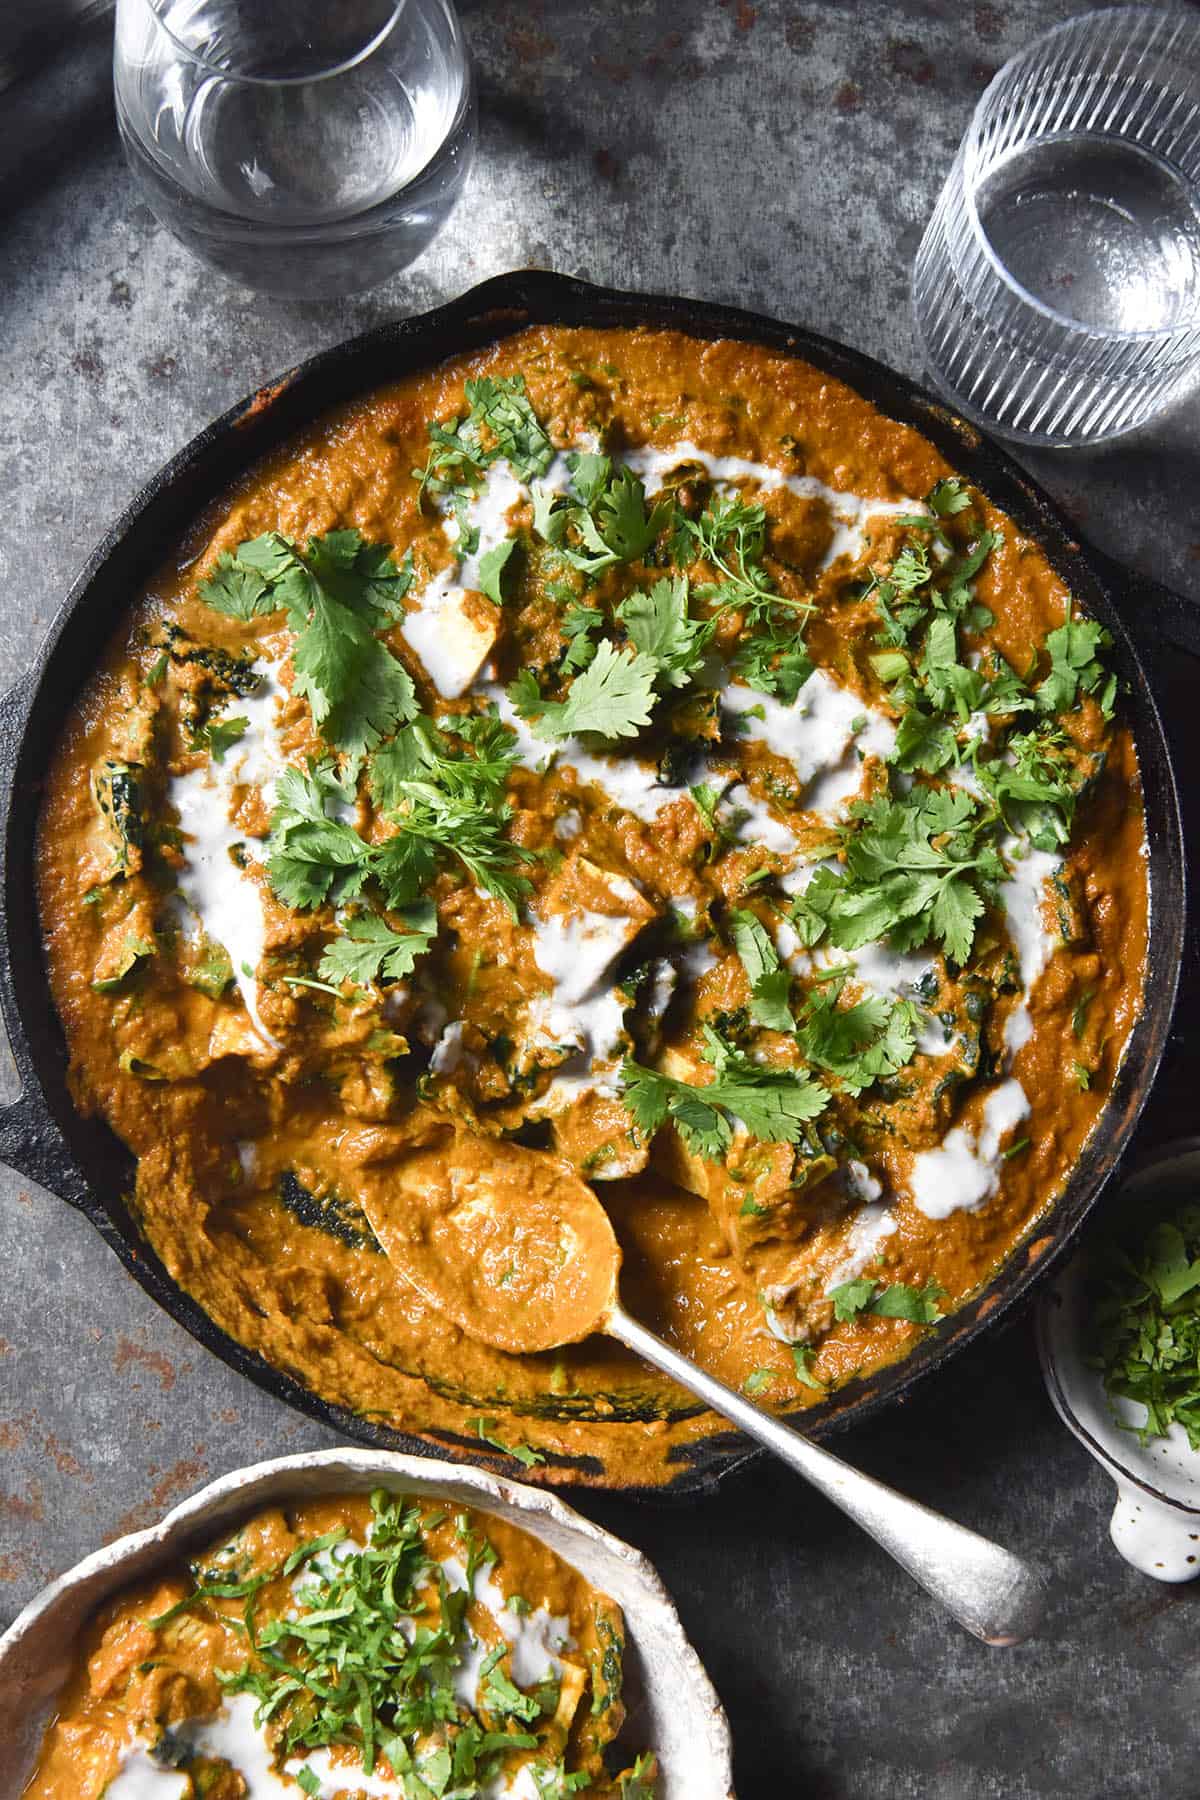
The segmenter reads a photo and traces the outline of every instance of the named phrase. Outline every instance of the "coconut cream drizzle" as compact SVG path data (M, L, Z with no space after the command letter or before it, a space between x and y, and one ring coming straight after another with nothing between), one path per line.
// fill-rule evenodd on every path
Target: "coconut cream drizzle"
M870 517L912 514L926 510L920 503L910 500L893 501L834 489L811 476L789 475L773 466L738 457L707 452L686 439L664 448L648 446L624 452L622 460L642 478L650 492L661 486L663 477L688 463L700 464L716 483L728 486L752 483L768 491L784 487L800 498L822 500L828 508L833 528L832 539L820 566L825 569L846 555L857 560L865 544L865 526Z
M245 734L225 752L224 762L211 761L169 782L168 799L178 812L186 861L178 876L178 892L183 902L182 923L185 934L204 935L223 946L230 957L236 983L254 1029L266 1045L277 1050L283 1048L262 1022L258 1006L257 966L264 952L265 930L262 895L255 877L234 860L235 852L256 863L261 860L262 847L235 824L231 816L242 788L257 785L269 806L277 778L286 765L276 726L277 705L285 692L278 680L281 659L260 664L261 686L255 693L231 704L230 714L248 719Z
M953 1128L938 1147L916 1154L909 1183L914 1204L927 1218L943 1220L958 1210L976 1210L998 1191L1003 1160L999 1145L1004 1134L1029 1116L1030 1104L1021 1083L1011 1077L990 1092L983 1109L982 1126L977 1136L967 1125Z

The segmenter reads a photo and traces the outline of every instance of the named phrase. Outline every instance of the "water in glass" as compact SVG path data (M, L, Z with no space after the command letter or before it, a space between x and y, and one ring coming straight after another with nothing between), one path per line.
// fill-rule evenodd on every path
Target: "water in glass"
M1035 42L1001 70L982 97L922 241L914 270L914 315L929 370L936 384L971 418L1032 444L1087 444L1133 429L1188 391L1200 369L1200 18L1172 9L1115 7L1071 20Z
M337 7L300 0L118 0L115 73L118 119L130 162L155 213L191 250L248 285L286 294L323 295L370 286L414 259L448 216L470 168L475 126L470 71L453 6L441 0L341 0Z
M1018 150L987 176L975 198L982 227L999 260L1035 298L1089 327L1107 331L1160 330L1200 310L1200 220L1193 187L1161 158L1132 143L1089 135L1051 137Z

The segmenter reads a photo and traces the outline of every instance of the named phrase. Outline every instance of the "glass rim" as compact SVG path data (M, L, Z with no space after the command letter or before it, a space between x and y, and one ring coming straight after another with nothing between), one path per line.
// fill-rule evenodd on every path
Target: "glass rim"
M961 145L964 203L973 234L996 277L1021 303L1044 318L1078 336L1101 340L1112 345L1170 341L1183 332L1194 332L1200 325L1200 309L1189 319L1164 326L1129 329L1089 325L1042 300L1020 282L997 253L979 215L974 177L980 152L983 109L999 84L1052 41L1100 19L1122 17L1140 22L1171 20L1179 27L1190 20L1200 29L1200 19L1180 6L1120 5L1096 8L1063 21L1040 34L1001 66L978 98ZM1129 138L1131 147L1141 150L1141 146Z
M140 0L156 25L184 57L227 83L268 88L281 88L313 85L347 73L365 61L379 48L391 33L408 4L408 0L396 0L388 17L370 39L351 55L312 74L295 76L258 76L232 71L215 62L208 56L185 43L164 19L160 10L160 0Z

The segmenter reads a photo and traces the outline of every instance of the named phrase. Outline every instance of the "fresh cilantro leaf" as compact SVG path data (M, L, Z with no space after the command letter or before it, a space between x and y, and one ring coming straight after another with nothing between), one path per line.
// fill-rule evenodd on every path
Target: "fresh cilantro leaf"
M240 740L248 728L249 720L244 716L211 720L197 733L194 742L196 747L207 747L214 762L222 764L227 750Z
M706 622L711 633L721 615L734 609L742 614L741 640L732 662L736 673L751 686L792 704L813 670L800 631L812 608L811 603L781 595L763 563L766 539L766 510L735 493L717 493L698 521L678 514L676 561L688 554L681 545L691 539L691 554L711 566L721 579L697 588L698 597L714 603L716 610Z
M815 1352L810 1345L793 1343L790 1347L796 1376L806 1386L820 1392L825 1391L825 1385L813 1372L812 1365L815 1359Z
M795 615L790 613L779 619L770 611L758 615L754 630L739 644L732 660L733 671L749 686L778 698L786 705L792 705L813 671L814 665L799 634Z
M416 712L412 678L374 633L396 621L412 579L411 553L396 565L387 546L367 543L355 529L345 529L310 539L304 552L283 535L273 532L240 545L235 557L219 563L217 575L198 589L207 603L243 619L284 607L296 638L293 654L294 691L309 700L315 726L331 746L352 754L363 752Z
M751 1017L758 1024L768 1029L783 1032L792 1032L796 1025L789 1006L790 976L781 963L775 946L766 929L753 913L743 909L730 915L734 944L751 986Z
M871 1277L863 1278L859 1277L840 1284L829 1291L828 1297L833 1301L835 1318L840 1322L846 1322L867 1309L876 1292L878 1283Z
M637 560L646 554L668 522L671 510L670 500L662 500L652 509L647 509L644 485L627 467L621 466L613 472L606 486L589 505L572 509L569 518L581 545L577 549L564 538L559 541L560 553L572 566L594 576L619 563Z
M734 1118L742 1121L750 1135L769 1142L800 1142L804 1126L823 1111L829 1097L827 1090L804 1071L755 1063L711 1028L704 1025L702 1055L714 1070L712 1081L702 1086L684 1082L626 1060L622 1072L624 1101L640 1130L649 1136L671 1119L690 1151L711 1161L721 1158L734 1139Z
M402 804L408 782L427 781L464 801L501 808L508 778L516 763L515 734L493 711L476 715L457 715L443 721L444 730L422 715L370 754L367 767L368 786L376 806L387 813Z
M608 487L612 479L613 468L611 459L603 454L591 452L581 452L569 454L568 461L572 488L584 506L590 510L595 506Z
M958 662L955 619L943 613L930 620L920 669L926 696L939 713L955 713L964 724L985 696L986 681L979 670Z
M899 1319L918 1324L934 1324L942 1315L937 1302L945 1296L945 1290L935 1283L930 1283L920 1289L901 1283L882 1284L871 1277L862 1277L842 1284L830 1290L828 1297L833 1301L835 1318L841 1321L849 1320L861 1313L871 1316Z
M442 858L458 858L482 892L500 900L515 920L519 905L531 887L521 870L536 854L505 836L512 810L485 793L448 791L425 779L393 781L391 790L396 800L389 814L399 829L371 851L370 872L379 885L389 908L398 909L410 905L426 886Z
M537 734L552 739L583 733L611 739L634 736L649 723L658 668L650 658L627 649L618 651L608 640L602 640L592 661L573 681L565 701L552 703L543 698L531 670L524 669L507 692L520 717L534 720Z
M528 483L546 473L554 454L553 445L538 419L528 398L524 377L518 374L511 377L495 379L485 377L467 382L465 390L473 429L481 436L484 428L490 433L494 451L506 458L520 480Z
M926 498L926 503L934 514L940 518L951 517L965 510L971 503L971 499L960 477L944 477L939 480Z
M1111 717L1115 696L1115 680L1105 668L1098 653L1112 645L1109 633L1095 621L1069 617L1062 626L1048 634L1043 648L1051 661L1050 670L1036 690L1037 707L1044 713L1063 713L1074 707L1081 694L1096 694L1105 717Z
M352 799L329 763L313 767L307 774L293 767L285 770L276 784L276 798L267 845L267 873L272 889L285 905L300 911L329 901L335 903L359 896L370 871L371 849L350 825L327 816L327 803Z
M357 987L394 982L411 973L418 957L427 951L437 931L437 916L433 902L426 901L410 908L401 916L408 930L395 931L378 915L370 912L348 919L341 935L326 947L318 968L319 978L336 986L349 982Z
M308 698L315 727L333 747L356 754L370 748L417 712L415 689L406 669L356 614L319 591L314 596L312 612L298 634L293 654L293 692Z
M995 819L962 789L917 788L899 798L885 795L851 806L851 819L843 833L845 871L834 879L839 886L824 902L830 936L837 947L852 950L886 936L896 949L912 949L938 938L947 956L962 966L970 955L976 923L984 908L983 889L1004 879L1006 870L998 848L984 833Z
M534 534L553 547L558 547L563 543L571 516L572 509L566 495L535 482L531 490Z
M689 793L708 830L714 833L720 831L716 814L722 796L720 789L709 783L700 783L690 787Z
M212 574L198 583L198 591L202 600L213 609L244 621L278 610L280 602L272 596L272 589L261 573L243 554L250 546L243 544L236 555L224 550L219 555Z
M595 635L604 625L604 613L598 609L574 602L566 611L561 621L561 631L568 641L568 648L562 660L562 669L567 672L583 669L594 659L597 646Z
M701 667L712 630L707 622L689 617L689 587L685 577L658 580L648 591L632 593L619 605L617 614L637 652L655 661L660 685L676 688L686 687Z
M846 1091L856 1096L879 1079L892 1075L912 1060L921 1020L919 1010L912 1002L872 994L847 1007L840 1004L843 983L836 980L813 989L805 999L798 1040L806 1059L838 1077Z
M1101 753L1081 752L1053 722L1044 720L1031 731L1010 735L1002 756L977 760L976 773L980 782L993 797L1013 831L1028 836L1035 848L1054 853L1070 840L1078 800L1104 762Z
M517 545L517 538L507 538L483 555L479 562L479 582L481 591L498 606L503 606L502 579L504 571Z
M516 1718L525 1722L532 1722L540 1716L541 1706L535 1695L522 1693L498 1665L507 1652L507 1645L502 1644L487 1655L480 1667L479 1675L480 1691L483 1705L498 1718Z
M946 1293L937 1283L929 1283L919 1290L902 1283L892 1283L882 1289L868 1309L873 1316L900 1319L919 1324L934 1324L942 1315L937 1303Z
M812 948L826 935L832 910L836 897L843 892L840 877L827 867L821 866L816 869L804 889L793 898L788 916L803 948Z
M985 908L983 896L967 876L954 874L940 883L929 913L930 933L941 942L947 956L961 966L967 962L974 939L975 927Z

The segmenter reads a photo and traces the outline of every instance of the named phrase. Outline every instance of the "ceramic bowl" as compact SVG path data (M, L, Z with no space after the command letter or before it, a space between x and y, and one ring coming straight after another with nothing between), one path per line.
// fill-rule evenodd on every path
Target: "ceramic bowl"
M627 1742L656 1750L660 1759L662 1800L732 1800L732 1752L728 1724L713 1687L656 1572L639 1552L570 1509L552 1494L495 1477L485 1471L429 1459L366 1449L324 1451L265 1462L227 1474L182 1503L151 1529L121 1538L85 1559L39 1593L0 1640L0 1800L18 1800L70 1666L81 1629L94 1609L112 1594L262 1508L326 1494L369 1491L377 1486L478 1509L511 1522L547 1545L623 1607L628 1638Z
M1099 1372L1087 1366L1084 1356L1086 1249L1070 1261L1043 1296L1038 1315L1039 1349L1044 1377L1052 1402L1066 1425L1116 1483L1117 1497L1110 1525L1111 1538L1119 1553L1139 1571L1165 1582L1185 1582L1200 1575L1200 1452L1191 1450L1184 1429L1172 1424L1169 1436L1141 1443L1135 1431L1145 1417L1141 1404L1107 1396ZM1167 1146L1140 1166L1123 1185L1115 1202L1117 1209L1192 1199L1200 1187L1200 1139Z

